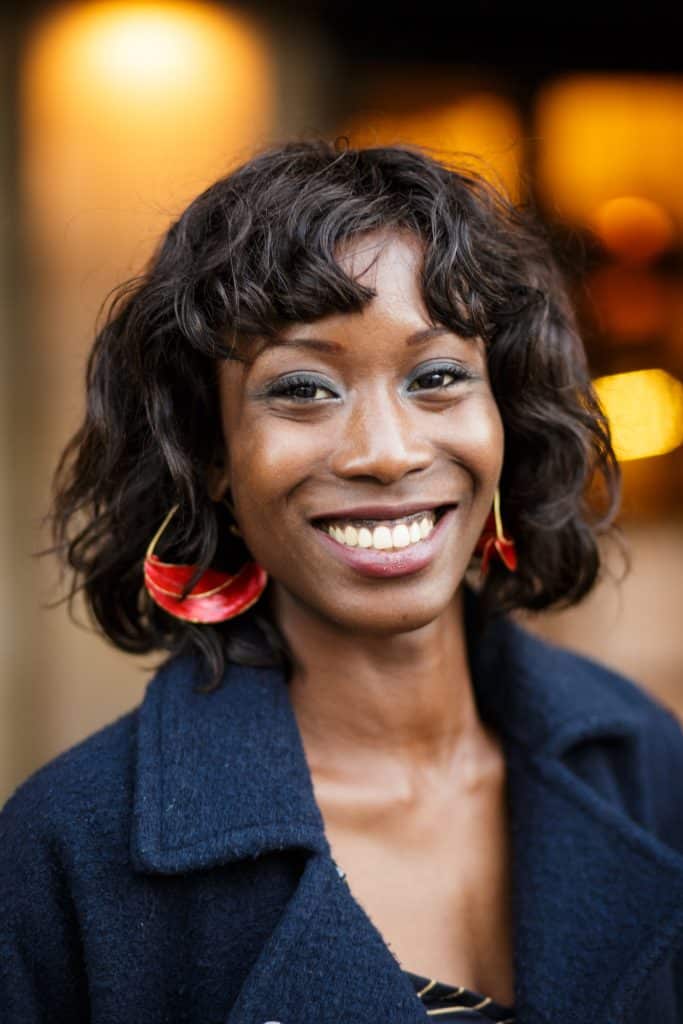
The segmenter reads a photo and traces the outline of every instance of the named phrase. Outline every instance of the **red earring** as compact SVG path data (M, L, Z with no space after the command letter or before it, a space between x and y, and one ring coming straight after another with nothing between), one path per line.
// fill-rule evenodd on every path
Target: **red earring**
M496 487L493 509L487 518L482 532L475 548L475 553L481 557L481 572L485 575L488 571L490 560L495 551L509 571L515 571L517 567L517 555L514 539L505 537L500 510L500 498L499 489Z
M146 590L157 604L174 617L195 623L213 623L227 620L244 612L258 600L267 584L268 576L264 569L254 561L247 562L235 575L208 568L202 575L185 598L181 597L182 591L196 570L196 566L183 564L175 565L163 562L153 553L155 545L178 507L177 503L171 508L148 547L144 561L144 582Z

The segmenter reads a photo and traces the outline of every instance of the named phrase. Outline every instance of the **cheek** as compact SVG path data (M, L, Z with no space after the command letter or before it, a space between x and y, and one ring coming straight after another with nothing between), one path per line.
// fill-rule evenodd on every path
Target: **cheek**
M280 518L286 511L286 499L303 481L307 480L326 456L321 447L322 432L282 419L254 417L253 421L246 420L230 437L231 488L236 509L255 523L266 519L271 529L274 510Z
M222 424L228 459L230 486L236 511L253 514L264 502L268 503L295 484L316 454L312 451L316 432L302 430L301 425L269 414L259 405L248 401L245 369L238 364L227 363L223 368L221 382Z
M502 420L496 402L491 394L478 396L473 396L456 409L447 420L441 443L469 467L472 475L485 479L491 476L498 477L502 465L504 446L504 433Z

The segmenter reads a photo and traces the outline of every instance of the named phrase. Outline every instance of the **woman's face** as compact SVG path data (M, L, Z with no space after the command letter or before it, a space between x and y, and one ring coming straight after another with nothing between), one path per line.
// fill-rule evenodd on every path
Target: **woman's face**
M214 496L230 486L236 518L250 552L272 577L279 599L293 601L313 615L355 632L397 632L425 626L444 611L461 583L492 502L503 460L503 425L490 388L483 342L461 338L443 327L433 330L418 287L422 244L410 233L377 233L349 240L337 256L347 272L378 292L361 313L331 315L312 323L287 326L277 343L256 348L246 364L228 360L220 366L220 392L227 459Z

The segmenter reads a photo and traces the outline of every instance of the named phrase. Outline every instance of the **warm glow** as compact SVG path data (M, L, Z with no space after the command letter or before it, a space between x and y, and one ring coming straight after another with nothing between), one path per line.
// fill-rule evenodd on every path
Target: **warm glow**
M119 11L112 5L104 6L89 16L79 36L74 39L82 67L92 79L108 80L111 87L123 86L127 90L136 87L152 88L167 87L180 77L188 78L188 69L202 57L202 29L191 13L188 24L188 11L180 16L175 12L169 13L169 6L124 7Z
M647 268L623 265L615 262L608 262L596 268L586 279L587 287L598 328L603 333L626 344L638 344L663 336L674 319L675 293L669 280Z
M661 369L649 369L606 376L597 379L593 384L610 424L615 452L620 461L642 458L667 453L683 443L683 384Z
M143 105L149 101L146 92L163 93L166 102L180 98L190 89L188 100L201 99L211 78L229 92L234 85L255 85L264 69L263 45L252 26L240 15L206 3L96 2L72 4L45 22L33 43L32 59L44 62L41 75L55 75L67 89L84 88L90 107L105 102L107 106L134 99ZM248 72L246 81L239 82L244 72ZM135 116L135 111L128 109L126 114Z
M53 232L52 245L61 248L62 259L79 258L78 249L99 251L96 261L119 249L134 263L153 238L186 202L267 138L274 118L274 84L269 49L259 30L242 15L210 4L99 2L72 4L41 21L29 44L23 72L24 183L31 213L41 234Z
M542 90L538 100L535 135L537 139L539 187L549 208L568 220L593 228L597 211L607 202L620 197L639 197L658 205L667 221L673 219L679 233L683 224L683 189L679 186L683 161L683 79L675 77L595 74L573 76L559 80Z
M625 196L609 200L602 204L595 213L594 230L606 248L626 262L633 264L646 264L666 250L674 240L675 230L671 217L662 206L650 200L635 196Z
M517 111L511 102L493 92L469 93L449 103L426 103L420 109L403 112L386 112L363 114L343 124L343 131L350 136L350 145L359 147L405 143L429 147L436 151L435 156L447 157L452 154L462 166L474 169L515 199L519 198L523 132Z
M269 48L260 31L241 14L202 3L119 3L74 3L38 20L28 41L21 70L21 180L24 239L32 280L28 312L43 422L59 424L64 441L66 409L74 418L83 401L82 376L87 351L94 335L100 311L113 287L143 270L164 232L192 198L267 140L274 121L275 85ZM57 445L59 429L51 435Z

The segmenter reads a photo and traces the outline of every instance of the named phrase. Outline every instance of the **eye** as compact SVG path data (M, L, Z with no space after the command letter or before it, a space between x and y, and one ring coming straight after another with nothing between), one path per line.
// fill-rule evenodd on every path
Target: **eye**
M412 392L422 390L436 390L450 387L463 380L473 380L476 376L468 367L450 363L445 365L432 366L423 371L411 381L407 389Z
M337 397L329 386L317 378L306 375L295 375L276 381L266 389L266 394L271 397L285 398L297 402L317 402L329 397L333 398Z

